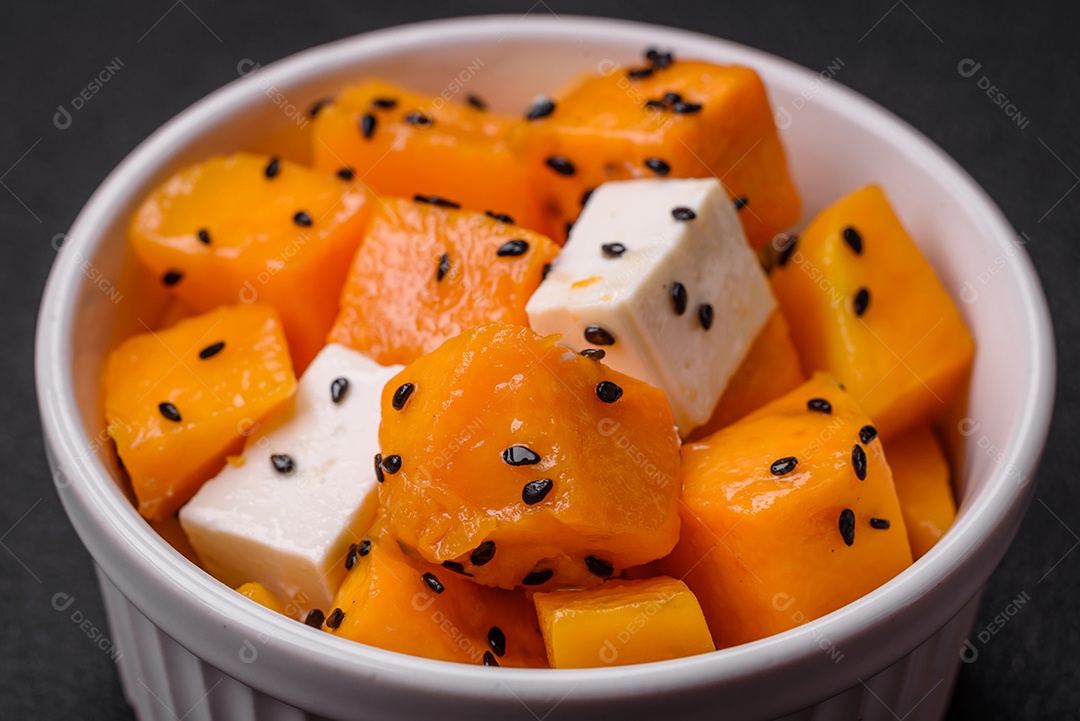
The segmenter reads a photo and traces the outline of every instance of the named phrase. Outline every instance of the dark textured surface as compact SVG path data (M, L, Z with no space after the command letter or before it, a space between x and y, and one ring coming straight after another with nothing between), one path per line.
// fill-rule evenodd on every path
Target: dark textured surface
M98 629L106 628L90 560L63 514L45 465L32 386L32 340L39 295L54 254L50 241L66 229L95 186L142 138L193 101L236 77L237 60L250 57L265 63L322 42L384 26L439 16L493 12L609 15L684 27L747 43L819 70L839 55L845 64L837 79L876 100L920 129L968 169L1030 240L1027 246L1045 283L1054 313L1062 373L1055 419L1034 502L1015 545L991 581L979 622L983 628L1022 593L1031 599L985 643L974 638L980 657L963 668L950 715L954 719L1076 719L1080 713L1080 621L1077 615L1080 553L1068 553L1080 540L1080 495L1074 489L1080 452L1072 438L1080 431L1074 370L1078 360L1078 243L1080 154L1072 140L1080 105L1076 82L1080 51L1074 37L1079 17L1069 4L997 2L961 6L924 0L829 4L785 3L526 2L435 3L296 3L272 8L256 2L211 3L206 0L132 2L111 3L3 3L0 88L6 110L0 132L0 205L5 231L0 246L0 294L6 339L0 359L4 501L0 506L0 649L0 718L129 718L113 663L71 615L76 610ZM115 57L124 66L61 130L52 123L58 104L68 104ZM983 75L999 88L1029 122L1020 129L977 85ZM56 593L73 595L74 604L62 614L49 606ZM983 65L967 79L957 69L965 57Z

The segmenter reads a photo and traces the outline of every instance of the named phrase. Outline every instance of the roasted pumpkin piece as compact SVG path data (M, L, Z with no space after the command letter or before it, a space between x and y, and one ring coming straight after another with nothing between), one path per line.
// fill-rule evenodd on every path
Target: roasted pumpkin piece
M931 427L921 426L908 432L899 438L886 440L886 450L913 555L917 559L923 555L943 536L955 519L956 506L950 481L950 469L941 446Z
M281 614L285 614L286 610L284 603L275 595L258 582L249 582L240 586L236 589L238 593L271 610Z
M666 577L656 577L642 580L613 580L600 587L586 590L537 593L533 597L546 647L549 662L552 668L586 668L625 665L667 660L714 651L714 645L697 599L682 581Z
M353 263L330 339L366 354L385 365L410 362L437 348L446 340L476 325L498 322L528 325L525 305L545 274L545 268L560 248L544 236L479 213L457 210L426 202L386 198L376 208L362 246Z
M777 309L773 311L766 323L755 339L746 356L729 381L709 420L691 434L690 438L694 440L702 438L723 428L751 412L792 390L804 381L799 358L790 336L788 325L781 311Z
M585 76L542 109L548 112L529 111L529 119L519 128L514 140L536 180L536 189L546 200L560 225L575 220L591 189L607 181L640 177L719 178L739 212L748 240L755 249L766 245L778 232L799 218L799 203L762 81L752 69L736 66L720 66L692 60L648 61L644 66L628 68L612 64Z
M771 276L774 292L786 316L805 372L827 371L844 383L886 438L896 437L916 425L929 423L940 414L967 381L975 344L951 297L900 222L879 186L868 186L854 192L819 214L795 243L783 251Z
M453 569L427 563L405 551L392 536L375 531L349 551L350 570L334 599L333 607L325 615L314 611L307 621L339 637L389 650L440 660L489 666L542 667L548 666L534 608L523 591L509 591L477 585Z
M682 533L677 547L660 565L668 575L683 578L701 603L716 645L720 648L763 638L820 617L870 592L912 563L903 517L877 431L852 397L826 375L818 374L791 392L716 433L683 447Z
M302 371L323 345L337 311L339 296L349 267L363 234L370 206L365 192L354 183L277 158L242 153L212 159L184 168L167 179L148 196L133 217L129 230L130 244L136 256L177 297L196 312L205 312L222 305L257 302L274 307L283 323L296 369Z
M666 555L678 538L679 445L669 404L661 391L557 345L558 336L541 337L528 328L495 323L467 331L407 367L388 383L383 393L379 464L385 478L379 493L391 532L430 562L455 564L479 583L507 588L525 585L534 589L594 585L628 567Z
M275 411L293 395L296 383L281 323L274 309L260 304L228 306L179 322L167 330L135 336L121 344L108 358L103 375L104 407L108 430L131 481L141 515L151 520L161 520L171 515L223 467L227 456L237 454L243 446L245 428L250 428Z
M352 177L379 195L411 197L416 194L447 199L474 211L508 215L519 225L545 233L545 217L539 200L530 190L526 167L509 149L509 131L513 127L511 119L488 110L481 103L457 102L410 91L380 80L371 79L346 88L320 109L313 123L313 153L315 168Z

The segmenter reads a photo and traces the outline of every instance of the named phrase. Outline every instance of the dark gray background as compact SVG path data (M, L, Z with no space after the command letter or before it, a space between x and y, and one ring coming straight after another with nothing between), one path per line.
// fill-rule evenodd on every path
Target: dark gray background
M90 559L64 516L44 462L32 383L32 340L39 295L54 254L51 238L66 230L91 191L140 140L192 102L236 77L237 60L250 57L265 63L320 43L371 29L439 16L487 13L608 15L683 27L750 44L817 70L839 55L846 63L836 79L881 103L928 135L972 173L1030 240L1028 247L1046 286L1055 322L1062 371L1054 423L1033 504L1019 537L990 584L979 623L983 627L1024 592L1031 600L980 648L979 660L963 668L949 717L959 719L1075 719L1080 717L1080 629L1077 585L1080 503L1077 482L1077 382L1070 374L1078 365L1076 272L1079 268L1080 153L1074 140L1080 110L1078 16L1071 3L1001 2L943 4L932 0L874 0L823 5L797 2L472 2L313 2L267 5L249 1L130 0L112 3L4 2L0 8L0 93L5 109L0 135L0 216L4 219L0 251L0 297L6 338L0 360L3 490L0 517L0 718L129 718L112 661L67 616L49 607L55 592L70 593L93 625L105 627ZM60 131L51 120L108 62L120 57L122 70ZM1030 122L1021 130L976 85L985 74ZM964 79L956 68L965 57L983 64L977 76Z

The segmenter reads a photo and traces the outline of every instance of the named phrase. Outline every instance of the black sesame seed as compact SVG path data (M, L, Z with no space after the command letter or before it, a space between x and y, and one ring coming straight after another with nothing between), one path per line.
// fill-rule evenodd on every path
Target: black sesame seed
M434 593L439 594L444 592L445 588L435 575L429 572L425 572L422 576L423 581Z
M644 160L644 166L659 176L665 176L669 174L671 170L670 165L660 158L651 157Z
M680 114L692 114L701 111L703 107L702 104L696 103L691 103L683 101L673 103L672 108L673 112Z
M488 540L483 542L475 549L470 553L470 562L476 566L481 566L485 565L492 560L496 552L496 542Z
M853 545L855 538L855 516L852 510L846 508L841 511L839 516L838 527L844 543L848 546Z
M400 469L402 465L402 460L401 456L396 454L383 457L381 463L383 471L390 474L396 474Z
M318 609L312 609L305 618L304 623L307 625L318 629L322 627L325 619L323 612Z
M475 109L482 111L486 111L488 107L485 101L475 95L471 94L466 97L466 102Z
M199 229L197 232L197 237L199 241L206 245L211 245L211 237L207 229Z
M183 274L179 271L174 270L170 270L163 275L162 280L163 284L167 286L172 286L178 283L183 278Z
M422 112L417 111L409 113L404 117L404 121L408 124L420 127L430 127L434 122L432 118Z
M807 403L808 410L826 414L830 414L832 411L832 406L826 399L820 398L812 398Z
M891 526L889 519L871 518L869 522L871 527L878 530L888 530Z
M269 179L273 179L279 174L281 169L280 158L275 156L269 162L264 171L265 177Z
M181 422L181 416L176 406L169 402L163 402L158 405L160 414L165 418L173 422Z
M322 98L324 99L317 100L310 108L308 112L309 116L313 118L317 116L321 109L333 102L333 98Z
M601 381L596 386L595 391L598 398L605 403L613 403L619 400L623 394L623 389L616 384L610 381Z
M401 411L415 390L415 384L408 382L401 385L396 389L392 398L392 406L394 410Z
M744 196L737 196L733 201L733 206L736 211L740 211L747 207L749 203L748 197Z
M700 305L698 309L698 314L699 320L704 330L708 331L711 327L714 319L714 310L711 304L706 303Z
M461 575L469 576L473 576L466 571L461 563L450 560L446 560L441 563L441 566Z
M674 60L672 52L658 53L653 58L649 58L652 62L655 68L660 69L665 69L671 66Z
M612 258L617 258L624 254L627 250L626 246L621 243L616 242L612 243L607 243L602 245L601 248L602 253L605 257Z
M875 427L871 425L866 425L861 428L859 432L859 438L863 444L867 444L874 440L877 436L877 431Z
M627 77L634 79L639 79L648 77L652 75L654 71L654 67L644 67L640 68L633 68L627 71Z
M671 213L675 220L680 221L688 221L696 218L696 213L690 208L680 206L672 209Z
M203 360L207 360L219 354L225 347L225 341L221 341L203 348L199 353L199 358Z
M502 213L496 213L490 210L485 211L485 215L494 219L500 222L508 224L514 224L514 220L512 216Z
M294 223L303 227L310 227L313 222L311 216L305 211L299 211L293 216Z
M361 132L365 139L369 139L373 136L377 123L377 118L372 113L368 113L363 115L359 124Z
M522 239L513 239L508 241L498 248L496 254L500 257L515 257L523 255L528 251L529 247L528 242Z
M563 156L552 156L545 161L547 166L560 175L568 176L572 175L576 172L576 168L570 160Z
M288 476L295 473L296 467L294 459L290 456L286 454L272 454L270 458L272 466L277 473Z
M392 109L396 107L398 103L397 99L386 97L372 99L371 106L380 109Z
M780 268L786 265L794 252L798 239L797 235L791 235L781 250L777 259L777 264Z
M770 467L771 474L775 476L782 476L792 472L796 467L799 461L794 457L783 457L773 462Z
M860 233L853 227L847 226L842 231L842 237L846 244L853 250L856 255L861 255L863 248L863 240Z
M650 99L645 102L645 107L657 110L667 110L667 103L661 100Z
M667 92L663 97L662 102L667 105L672 105L675 103L682 101L682 97L679 93L671 92Z
M522 445L514 445L505 449L502 453L502 457L505 462L512 466L516 466L533 465L538 464L542 460L540 455L536 453L526 446Z
M427 195L417 194L412 197L414 201L451 209L460 209L461 204L435 195Z
M355 173L353 169L348 167L343 167L337 171L337 175L340 179L345 180L353 180L355 177Z
M865 480L867 475L867 458L864 450L861 445L855 444L852 449L851 458L853 467L857 477L861 481Z
M376 453L374 456L374 469L377 482L383 483L385 479L382 467L382 457L380 453Z
M330 387L332 403L336 404L340 404L344 399L348 392L350 387L350 383L348 379L344 377L340 377L333 380Z
M530 572L523 580L521 584L528 586L535 586L544 584L552 578L554 574L553 570L548 569Z
M585 557L585 565L590 573L602 578L607 578L614 574L614 569L611 564L593 555L589 555Z
M545 280L552 268L552 263L547 263L542 267L541 280Z
M489 651L484 651L483 658L482 662L484 666L489 667L498 667L500 665L494 655Z
M360 557L364 557L370 554L371 548L371 541L369 538L365 538L360 541L357 547L357 555Z
M670 296L673 306L674 312L678 315L682 316L685 312L688 300L686 289L680 282L672 282L670 290Z
M446 252L440 255L437 267L437 281L443 280L450 270L450 265L449 256Z
M344 619L345 615L341 608L334 608L325 621L326 626L331 629L337 629L341 624Z
M861 317L866 311L870 302L870 294L867 288L861 288L856 294L853 301L853 308L856 315Z
M603 359L606 355L605 350L589 348L581 351L580 355L584 357L599 361Z
M545 97L536 99L526 112L525 118L528 120L534 120L549 116L554 112L556 105L551 99Z
M650 47L645 50L644 56L647 60L651 61L655 61L660 55L660 51L654 47Z
M504 656L506 651L506 639L505 634L498 626L494 626L489 629L487 637L489 645L494 654L500 657Z
M614 345L616 341L610 332L599 326L592 325L585 328L584 335L585 340L594 345L605 346Z
M549 479L541 479L527 483L523 488L522 493L522 500L527 505L534 505L544 500L551 490L553 486L553 482Z
M580 205L585 206L591 197L596 188L587 188L582 194L580 198Z
M357 559L357 544L350 544L346 556L344 564L346 571L350 571L356 565Z

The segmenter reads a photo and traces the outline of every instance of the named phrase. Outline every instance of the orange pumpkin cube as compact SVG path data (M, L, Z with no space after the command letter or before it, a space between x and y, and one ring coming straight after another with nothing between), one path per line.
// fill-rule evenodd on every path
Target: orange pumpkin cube
M357 184L279 159L242 153L211 159L185 168L168 178L149 195L134 215L128 232L132 250L145 266L184 303L200 314L225 304L260 302L274 307L282 321L296 368L301 372L322 347L334 318L347 270L361 239L370 207L365 193Z
M516 142L560 226L576 218L590 189L610 180L663 176L678 178L718 177L737 206L748 240L755 249L766 245L776 233L799 219L799 203L763 84L757 74L749 68L678 60L668 66L654 65L638 68L612 67L588 74L555 100L553 110L519 127Z
M142 334L127 340L109 355L103 375L104 407L108 430L131 481L141 515L156 522L170 516L223 467L227 456L240 453L246 433L293 396L296 383L281 323L272 308L258 304L221 307L208 313L181 321L167 330Z
M875 429L852 396L826 375L818 374L793 391L718 432L683 447L682 533L674 552L660 563L666 574L683 578L700 602L717 647L721 648L755 640L789 629L829 613L871 591L910 565L912 558L892 476Z
M433 659L480 665L542 668L548 666L534 608L524 593L486 587L473 583L449 569L426 563L421 559L406 554L392 536L376 531L350 549L346 565L352 565L321 625L324 630L343 638L389 650ZM320 617L317 613L307 621L314 625Z
M595 589L538 593L533 597L546 647L551 668L592 668L661 661L709 652L715 648L698 600L682 581L665 577L656 577L642 580L612 580Z
M913 555L917 559L923 555L943 536L955 519L956 506L950 481L950 470L941 445L930 426L922 426L908 432L899 438L886 440L886 455L891 468Z
M543 337L524 327L493 323L464 332L408 366L387 384L383 393L380 444L383 475L380 496L391 532L429 562L451 564L482 584L511 588L523 585L536 588L595 585L624 569L666 555L678 538L679 445L669 404L660 390L555 344L559 335Z
M697 440L717 431L792 390L804 381L799 358L791 338L788 325L781 311L777 309L771 315L751 346L746 356L729 381L709 420L690 435L690 440Z
M789 323L805 372L826 371L845 384L885 437L892 438L917 425L929 423L942 412L966 382L974 353L974 341L949 294L900 222L879 186L868 186L854 192L819 214L792 246L782 253L771 276L774 292Z
M342 89L339 95L320 109L313 123L313 157L315 167L327 172L345 172L377 194L410 198L416 195L443 197L473 211L510 215L517 224L543 233L547 229L540 202L530 191L526 168L508 147L512 120L475 104L460 103L416 93L374 78Z
M487 323L501 322L529 325L524 305L540 283L547 265L560 249L546 237L485 215L411 200L384 198L376 209L361 248L355 258L341 300L341 307L329 339L364 353L385 365L411 362L468 328Z

